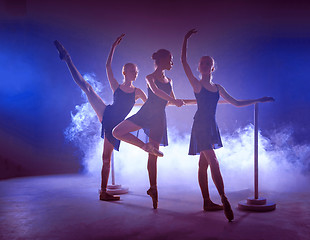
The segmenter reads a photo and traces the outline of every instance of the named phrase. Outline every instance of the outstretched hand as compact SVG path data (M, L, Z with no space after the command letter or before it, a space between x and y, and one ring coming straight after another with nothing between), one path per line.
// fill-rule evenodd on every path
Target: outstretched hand
M260 98L259 101L260 102L273 102L276 100L272 97L262 97L264 98Z
M119 44L124 36L126 35L124 33L120 35L113 44L113 47L116 47L118 44L119 46Z
M197 31L196 29L192 29L190 30L186 33L185 38L186 39L190 38L191 35L198 32Z

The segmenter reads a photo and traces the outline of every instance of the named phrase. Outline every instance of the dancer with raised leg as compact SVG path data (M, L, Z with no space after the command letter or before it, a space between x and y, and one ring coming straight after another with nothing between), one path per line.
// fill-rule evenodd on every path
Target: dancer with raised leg
M128 63L123 66L123 70L124 80L120 85L114 77L111 65L112 60L115 49L125 35L123 33L113 44L106 63L107 76L113 93L113 103L107 106L104 102L93 89L91 85L84 79L75 66L70 56L64 47L57 40L54 43L59 53L60 59L65 61L73 78L76 83L86 94L87 98L97 115L99 120L102 124L102 138L104 138L103 151L102 158L103 162L101 174L101 187L99 199L105 201L110 201L119 200L120 196L115 196L108 194L106 190L109 176L111 159L113 148L118 151L119 149L120 141L112 136L112 132L113 128L122 121L123 121L133 107L136 100L140 98L145 102L146 100L146 94L140 89L134 87L133 83L136 79L138 72L137 66L132 63Z
M198 67L201 77L199 80L194 76L188 63L187 62L187 42L191 35L197 32L194 28L185 35L182 49L181 60L187 77L193 89L197 103L198 108L195 114L192 129L189 151L189 155L193 155L200 154L198 174L199 183L204 201L203 207L205 211L212 211L224 209L225 216L230 222L235 218L229 202L225 194L223 181L218 161L213 149L222 147L221 139L218 127L215 118L217 105L220 95L228 102L238 107L246 106L260 102L274 101L272 97L265 97L257 99L247 100L237 100L228 94L226 90L219 84L215 84L212 80L212 73L214 70L214 61L212 57L208 56L201 57ZM223 206L213 203L210 199L208 187L208 183L207 170L210 165L212 178L220 196Z
M172 87L172 80L165 75L165 70L170 70L172 67L172 55L168 50L160 49L152 55L152 59L155 60L155 71L146 77L146 80L148 88L148 99L138 112L118 125L114 130L113 134L116 138L134 145L149 153L147 168L148 170L150 184L150 188L146 193L152 197L153 207L156 210L158 201L157 182L157 156L162 157L163 153L159 149L159 145L168 146L166 117L165 108L168 103L181 107L185 103L180 99L176 99ZM145 143L131 133L129 133L140 129L143 128L145 133L149 136L149 142L145 144Z

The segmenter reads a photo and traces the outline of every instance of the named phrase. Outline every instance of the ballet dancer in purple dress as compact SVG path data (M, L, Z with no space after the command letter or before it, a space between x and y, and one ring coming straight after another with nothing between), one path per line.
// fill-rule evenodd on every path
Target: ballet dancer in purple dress
M131 110L136 100L141 98L144 103L147 98L145 94L141 89L134 87L133 83L136 79L138 73L138 69L136 65L132 63L128 63L123 66L123 70L124 80L120 85L113 75L111 64L115 49L125 35L123 33L113 44L106 63L107 76L113 93L113 103L107 106L104 102L93 89L91 85L83 78L73 63L69 54L60 42L56 41L54 43L59 53L60 59L65 61L74 80L79 87L85 92L89 102L96 113L100 122L102 123L102 138L104 138L103 151L102 158L103 162L101 174L101 187L99 199L105 201L112 201L119 200L120 196L113 196L106 191L109 176L111 159L113 148L118 151L119 149L120 141L112 135L112 131L115 126L125 119L125 118Z
M203 207L205 211L212 211L224 209L225 216L229 221L233 221L234 215L229 202L225 194L222 176L220 170L219 163L215 154L214 149L222 147L221 139L218 127L215 118L217 105L220 95L229 103L238 107L246 106L260 102L274 101L274 99L270 97L265 97L257 99L247 100L237 100L227 93L223 86L216 84L212 81L212 73L214 70L214 61L212 57L208 56L204 56L200 58L198 69L202 79L197 79L193 74L189 65L187 62L187 42L191 35L197 32L194 28L185 35L182 49L181 60L187 77L193 89L197 103L198 108L195 114L192 129L189 151L189 155L200 154L199 163L198 178L200 187L204 201ZM209 195L208 184L207 170L210 165L212 178L221 198L223 205L219 205L212 202Z
M184 104L183 100L175 98L172 86L172 80L165 75L165 70L170 70L172 67L172 55L168 50L160 49L152 55L152 59L155 60L155 71L146 77L148 89L148 99L138 112L134 115L122 122L114 129L113 134L116 138L134 145L149 153L147 169L149 174L150 188L146 193L151 196L153 203L153 208L156 209L158 203L157 180L157 156L162 157L163 153L159 149L159 144L166 146L168 145L167 134L167 128L165 108L168 103L180 107ZM145 133L149 136L149 142L146 144L132 134L129 133L143 128Z

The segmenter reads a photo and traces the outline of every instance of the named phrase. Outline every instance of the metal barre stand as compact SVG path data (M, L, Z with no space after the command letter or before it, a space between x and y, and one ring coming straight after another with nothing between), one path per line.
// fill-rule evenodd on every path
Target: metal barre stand
M129 193L127 192L129 191L128 187L123 187L119 184L115 184L115 180L114 165L114 152L112 152L111 161L111 169L112 185L108 185L107 188L107 193L114 195L123 194Z
M249 197L247 200L240 201L238 204L238 208L242 210L251 211L262 212L275 210L276 206L276 204L271 202L267 202L266 198L259 197L258 194L258 104L257 102L254 106L254 198Z

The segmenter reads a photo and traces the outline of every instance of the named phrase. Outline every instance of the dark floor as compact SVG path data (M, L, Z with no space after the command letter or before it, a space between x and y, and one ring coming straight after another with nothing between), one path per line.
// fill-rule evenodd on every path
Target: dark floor
M284 240L309 239L310 233L310 193L262 193L267 200L277 202L277 207L276 211L261 213L240 211L236 208L239 201L243 200L252 195L250 189L237 192L227 192L228 196L234 209L235 220L229 224L222 212L202 212L202 200L199 191L187 190L163 186L159 187L159 207L156 211L152 209L151 200L145 193L146 189L140 189L134 186L130 186L130 193L121 196L121 201L115 202L104 202L98 200L97 182L92 178L81 175L60 175L58 176L51 176L19 178L0 181L0 239L197 239L222 240L236 239L240 240L247 239L279 239ZM211 196L214 201L219 201L218 195L214 191Z

